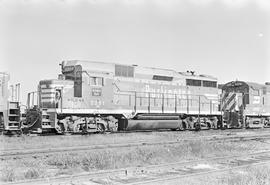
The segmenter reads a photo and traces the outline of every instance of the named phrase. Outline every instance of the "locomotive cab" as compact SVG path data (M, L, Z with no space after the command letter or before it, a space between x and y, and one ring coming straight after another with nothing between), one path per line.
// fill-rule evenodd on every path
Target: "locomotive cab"
M95 132L99 130L102 132L108 130L117 130L117 120L111 115L105 116L107 115L100 116L100 112L96 112L101 108L103 108L106 100L106 105L110 105L110 99L103 98L104 96L108 97L112 97L112 90L108 89L113 87L111 84L105 86L105 77L109 74L100 73L93 71L89 71L83 70L81 65L71 61L69 62L64 62L61 64L62 70L62 74L59 75L57 80L41 80L39 86L39 98L40 96L39 104L41 116L42 130L46 128L54 128L58 133L75 132Z

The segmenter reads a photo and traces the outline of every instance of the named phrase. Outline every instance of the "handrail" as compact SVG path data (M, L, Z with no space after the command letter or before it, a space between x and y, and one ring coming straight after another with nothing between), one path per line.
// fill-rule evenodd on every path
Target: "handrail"
M149 114L151 111L151 98L155 102L157 99L160 104L161 102L161 112L165 112L168 106L164 105L169 103L169 100L174 100L174 109L176 114L178 110L177 110L179 106L185 108L186 108L186 113L188 114L190 113L190 109L192 110L197 109L193 106L192 105L194 101L197 108L198 106L198 118L199 118L202 111L203 110L205 110L205 105L208 105L207 112L208 110L210 115L211 114L216 111L216 110L215 106L219 104L220 99L218 95L217 98L217 103L213 103L213 99L208 99L205 95L189 94L182 94L176 93L178 94L166 93L147 92L143 91L139 92L135 91L121 91L119 88L119 92L115 93L121 96L129 96L129 105L131 105L131 99L130 95L134 97L134 112L136 113L138 108L137 106L141 107L141 99L147 100L148 98L148 105L143 105L144 107L147 106L148 112ZM186 100L187 101L185 105L186 106L179 105L178 102L180 100L184 101ZM162 96L156 97L151 97L151 95L157 95L155 94L159 94ZM163 95L170 95L174 97L166 97ZM137 101L137 100L139 97L139 105ZM202 98L206 98L203 101ZM116 84L114 85L118 88Z
M203 95L194 94L190 94L184 93L186 94L182 94L176 93L178 94L172 93L158 93L154 92L140 91L141 92L135 91L122 91L116 86L119 90L119 92L126 93L134 93L135 96L135 92L137 96L135 97L140 98L140 97L144 98L148 98L149 95L153 95L151 94L158 95L156 94L161 95L160 97L156 97L154 98L162 99L162 95L170 95L174 97L174 98L168 98L167 96L166 100L167 98L170 99L175 99L175 95L176 96L178 97L185 96L194 96L199 98L200 97L204 97L206 100L211 101L213 100L211 98L210 100L207 96ZM147 94L148 96L138 96L138 94ZM221 98L217 97L217 101L220 101L220 99ZM181 99L185 100L187 99L191 99L189 98L182 98ZM194 100L197 100L193 98L191 98ZM128 95L130 94L125 94ZM122 95L124 95L123 93ZM151 96L150 97L151 99Z

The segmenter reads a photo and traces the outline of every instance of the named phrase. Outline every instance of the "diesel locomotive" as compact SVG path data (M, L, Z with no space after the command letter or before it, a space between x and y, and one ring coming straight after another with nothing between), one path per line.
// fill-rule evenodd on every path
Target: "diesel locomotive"
M55 131L59 133L70 133L97 132L127 130L146 130L165 129L178 130L208 128L217 128L221 126L222 115L219 106L220 102L219 97L220 91L217 85L217 78L206 75L198 75L191 71L185 72L179 72L172 70L138 66L136 65L125 65L114 63L107 63L91 61L70 60L61 62L61 73L57 79L47 80L41 80L39 84L37 94L38 100L38 104L29 109L24 124L25 130L38 132Z
M223 112L223 124L225 127L238 128L248 128L269 127L270 125L270 84L265 82L265 85L260 84L251 82L235 81L231 81L222 86L221 105L221 109Z
M257 128L270 126L270 88L269 84L262 85L254 83L238 81L233 81L223 85L219 89L217 78L207 75L197 75L193 71L181 72L173 70L122 64L75 60L68 60L61 63L61 72L57 79L43 80L39 82L36 98L38 103L30 105L31 100L28 100L29 107L22 128L24 132L28 132L41 133L45 132L70 133L86 133L93 132L141 130L157 130L161 129L182 130L190 129L191 130L225 128Z

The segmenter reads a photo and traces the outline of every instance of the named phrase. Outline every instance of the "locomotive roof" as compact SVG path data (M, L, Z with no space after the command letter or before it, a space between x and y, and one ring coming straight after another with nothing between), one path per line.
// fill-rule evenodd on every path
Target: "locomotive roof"
M232 81L230 82L229 82L224 85L223 85L222 89L225 88L232 86L240 86L238 85L249 87L253 89L262 89L264 88L268 90L269 92L270 90L270 86L268 85L261 84L253 82L237 81Z
M269 85L261 84L253 82L246 82L251 88L256 89L260 89L264 88L268 90L269 92L270 90L270 86Z
M165 75L175 77L180 76L184 76L185 78L198 79L209 80L209 79L213 80L217 80L218 79L214 77L209 75L200 75L189 72L178 72L174 70L168 69L151 67L147 67L135 65L129 65L117 63L112 63L95 61L77 60L67 60L62 62L65 66L82 65L83 69L86 70L94 70L108 72L114 72L115 68L115 65L120 65L131 66L137 69L137 73L159 75Z

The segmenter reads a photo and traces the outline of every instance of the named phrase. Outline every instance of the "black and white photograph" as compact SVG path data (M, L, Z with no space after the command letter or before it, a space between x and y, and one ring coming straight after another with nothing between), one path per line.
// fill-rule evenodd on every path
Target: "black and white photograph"
M0 0L0 185L270 185L270 0Z

